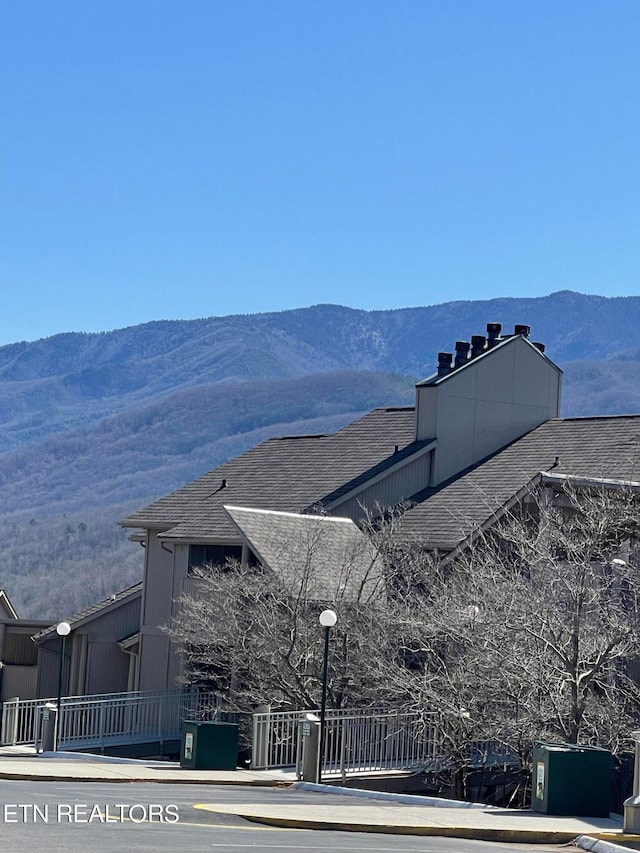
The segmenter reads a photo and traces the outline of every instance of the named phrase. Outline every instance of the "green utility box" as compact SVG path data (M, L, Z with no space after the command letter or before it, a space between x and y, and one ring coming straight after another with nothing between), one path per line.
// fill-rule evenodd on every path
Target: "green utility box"
M239 727L237 723L212 722L195 722L183 721L180 765L182 768L212 770L235 770L237 766L238 754L238 735Z
M536 743L534 749L533 757L532 810L553 815L608 817L610 812L612 768L612 757L610 752L602 748L560 743Z

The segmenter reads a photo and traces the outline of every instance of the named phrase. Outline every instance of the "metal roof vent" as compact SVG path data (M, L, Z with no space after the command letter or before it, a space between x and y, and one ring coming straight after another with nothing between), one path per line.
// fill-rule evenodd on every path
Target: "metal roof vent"
M460 367L467 363L469 357L470 343L466 341L456 341L455 348L456 352L455 361L454 363L456 368Z
M438 352L438 376L444 376L451 372L452 368L452 353L446 352Z
M475 335L471 337L471 359L476 357L484 352L486 344L486 337L483 335Z
M487 344L488 348L492 348L499 342L501 333L502 327L500 323L488 323L487 326L488 343Z

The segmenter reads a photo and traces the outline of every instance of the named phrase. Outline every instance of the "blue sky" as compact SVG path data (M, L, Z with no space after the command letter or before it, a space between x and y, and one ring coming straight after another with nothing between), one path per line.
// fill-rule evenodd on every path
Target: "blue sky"
M543 295L563 288L607 295L640 294L640 112L638 108L640 7L638 0L481 0L104 0L5 0L0 11L0 274L4 296L0 318L0 343L35 339L64 331L101 331L152 320L273 311L325 302L370 309L425 305L456 299Z

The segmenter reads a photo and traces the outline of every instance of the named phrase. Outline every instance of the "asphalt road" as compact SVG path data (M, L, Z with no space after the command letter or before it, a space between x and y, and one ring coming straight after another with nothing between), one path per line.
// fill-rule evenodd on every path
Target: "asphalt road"
M4 853L82 853L90 852L127 853L131 851L179 851L183 853L201 853L205 851L230 851L236 853L260 850L287 853L332 852L365 853L514 853L527 850L547 853L561 848L536 845L499 844L456 839L312 830L284 829L261 826L232 815L208 812L194 808L196 803L250 803L270 797L313 806L319 796L313 792L227 786L126 783L82 783L0 780L0 850ZM353 802L349 798L335 794L335 803Z

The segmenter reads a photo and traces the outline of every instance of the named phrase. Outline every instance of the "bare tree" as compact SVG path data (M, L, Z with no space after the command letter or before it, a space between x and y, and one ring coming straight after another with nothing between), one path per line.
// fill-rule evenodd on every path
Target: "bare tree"
M245 710L264 702L280 708L317 707L320 696L321 638L316 616L327 605L340 613L332 647L331 701L336 706L388 706L437 715L440 739L454 777L454 790L461 797L470 753L490 741L528 764L535 740L580 741L620 751L640 712L640 694L635 669L640 653L640 577L636 544L640 504L637 492L598 484L574 486L568 481L553 487L536 487L488 530L477 530L468 542L446 558L415 545L403 546L400 519L393 513L368 529L366 560L353 550L327 581L323 524L311 528L305 541L282 542L277 571L261 565L202 569L196 594L182 598L180 613L169 631L188 659L188 679L212 682L227 692L233 706Z
M333 707L377 702L379 696L371 677L371 634L384 601L384 580L379 543L362 535L352 524L350 531L336 533L326 518L309 516L293 531L276 531L269 539L270 565L229 563L224 566L204 566L195 571L195 591L181 598L178 614L167 630L186 660L185 679L192 683L210 683L226 694L230 706L243 711L265 703L282 709L319 707L322 653L318 614L328 606L337 609L340 618L333 634L331 661L330 697Z
M465 757L478 741L496 740L527 764L535 740L580 741L620 751L631 728L637 725L640 697L634 664L640 652L640 581L636 540L640 505L636 492L596 485L579 489L566 482L552 494L546 489L535 489L488 531L477 531L471 542L447 562L425 561L423 554L405 562L405 594L394 596L395 623L404 627L394 641L401 650L398 666L387 667L390 696L401 696L415 707L436 708L441 718L441 736L448 749L452 767L460 771L459 794Z

